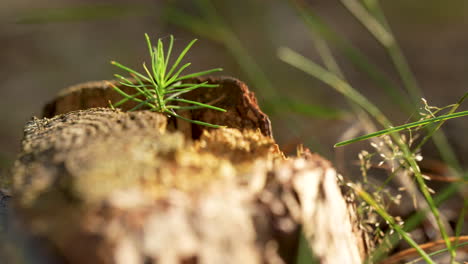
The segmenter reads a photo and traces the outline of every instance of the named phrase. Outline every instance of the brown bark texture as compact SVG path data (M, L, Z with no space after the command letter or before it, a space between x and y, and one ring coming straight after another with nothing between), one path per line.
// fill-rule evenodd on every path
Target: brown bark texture
M228 128L214 129L196 125L149 111L126 112L132 105L124 105L121 110L108 109L109 101L116 102L120 98L105 81L87 83L66 89L45 107L43 119L35 118L25 125L22 149L13 169L12 196L10 203L16 217L24 223L28 232L49 245L59 262L72 263L264 263L295 263L301 229L318 263L362 263L366 248L353 204L344 197L338 183L339 176L329 162L306 149L299 148L297 157L285 157L274 140L269 119L259 108L253 94L244 83L231 77L193 79L189 82L209 82L221 85L208 91L200 89L188 94L186 98L202 102L215 102L216 106L227 109L226 114L207 109L194 110L185 114L189 118L226 126Z

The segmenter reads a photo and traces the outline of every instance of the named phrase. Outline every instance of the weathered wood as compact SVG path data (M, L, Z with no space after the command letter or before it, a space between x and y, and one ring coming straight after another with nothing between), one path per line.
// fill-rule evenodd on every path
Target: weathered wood
M208 109L202 109L190 112L189 118L200 120L210 123L225 125L231 128L246 129L259 129L266 136L272 136L271 124L267 116L259 109L256 98L244 83L236 79L228 77L202 77L198 78L193 78L185 81L191 83L199 83L207 81L210 84L219 84L218 88L204 88L195 90L190 93L185 95L187 99L203 102L216 102L216 105L227 110L227 113L221 115L219 112ZM108 107L110 102L116 102L123 98L111 88L109 82L117 86L124 91L131 94L134 92L129 88L120 84L116 81L111 81L94 81L76 85L65 89L52 101L45 106L43 113L43 117L50 117L72 111L98 107ZM193 133L195 138L201 135L201 130L206 128L195 125L189 124L191 131L182 131ZM169 122L178 129L187 127L187 122L175 119ZM137 104L133 102L129 102L121 107L124 111L132 108Z
M222 86L207 93L192 93L190 98L205 102L218 100L216 105L229 109L227 114L220 114L211 110L193 111L191 118L207 122L229 125L224 129L210 129L193 125L186 126L157 113L142 111L128 113L108 108L90 108L107 105L112 91L101 83L88 84L67 90L46 107L45 115L50 118L34 119L26 125L21 154L15 164L13 176L13 199L16 210L32 232L47 239L69 263L294 263L299 239L299 231L301 226L316 257L323 263L361 263L365 253L361 230L352 215L352 204L346 202L337 183L337 174L329 162L307 150L300 150L297 157L285 158L272 138L269 120L259 109L253 96L244 84L236 79L206 79Z

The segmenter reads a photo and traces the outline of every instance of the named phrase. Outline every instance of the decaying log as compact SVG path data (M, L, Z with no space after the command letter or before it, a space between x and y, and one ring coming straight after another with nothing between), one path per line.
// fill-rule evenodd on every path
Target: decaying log
M352 203L346 202L338 184L338 175L329 162L305 149L299 149L297 157L286 158L273 140L268 117L259 109L254 96L242 82L231 78L190 79L194 83L206 80L221 86L208 91L191 93L189 98L204 102L213 102L229 111L221 114L211 110L196 110L189 114L189 118L224 125L229 128L212 129L169 118L161 114L148 111L128 112L106 108L109 100L115 101L119 99L106 82L90 83L68 89L47 106L42 119L35 118L26 124L21 152L13 171L13 203L16 212L32 233L47 240L68 263L295 263L301 227L314 254L321 263L361 263L366 251L362 236L354 215Z

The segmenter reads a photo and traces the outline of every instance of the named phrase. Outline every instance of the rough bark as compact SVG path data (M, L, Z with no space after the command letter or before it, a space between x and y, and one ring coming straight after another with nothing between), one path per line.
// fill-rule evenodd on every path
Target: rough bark
M21 154L16 162L13 174L13 200L15 209L30 231L47 240L68 263L294 263L297 252L300 228L302 228L314 254L321 263L361 263L365 252L364 240L353 211L352 203L346 202L338 184L338 175L329 162L307 150L299 149L297 157L285 157L273 140L269 120L259 108L253 95L242 82L231 78L189 80L195 82L207 80L221 86L207 92L192 93L188 97L204 102L215 101L216 105L228 109L225 115L209 110L197 110L190 113L190 118L229 126L223 129L210 129L168 118L163 115L147 111L127 112L103 107L118 99L105 82L90 83L68 89L47 106L42 119L35 118L26 125Z
M226 77L217 78L211 77L201 77L192 79L185 81L192 83L200 83L206 81L211 84L218 84L219 88L212 88L198 89L186 95L186 99L194 100L204 102L216 102L216 106L226 109L228 112L222 115L215 111L204 109L191 112L189 117L198 120L202 120L209 123L226 125L231 128L244 129L259 129L266 136L272 136L271 124L267 116L259 109L256 98L244 83L234 78ZM110 87L109 82L114 84L124 91L130 93L134 92L130 88L120 85L117 81L95 81L76 85L64 89L55 99L45 106L44 111L44 117L50 117L76 110L86 109L96 107L108 107L110 102L116 102L122 98ZM186 134L196 138L201 135L201 131L206 128L195 125L192 125L184 121L176 119L170 119L169 125ZM124 111L132 108L137 104L130 102L121 107Z

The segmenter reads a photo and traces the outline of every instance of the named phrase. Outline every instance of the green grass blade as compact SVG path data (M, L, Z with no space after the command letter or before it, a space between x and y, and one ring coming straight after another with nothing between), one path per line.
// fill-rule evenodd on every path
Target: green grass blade
M410 67L397 42L392 42L389 46L385 46L386 50L393 62L402 80L404 85L410 96L413 102L418 102L422 96L422 92ZM455 154L442 131L438 130L443 123L438 123L433 129L429 131L428 135L432 134L432 138L444 162L456 171L455 172L460 178L463 173L462 168ZM391 30L378 1L374 0L364 0L363 3L368 9L380 22L390 33ZM438 218L438 211L431 206L431 210L432 210L439 226L440 232L449 250L451 258L450 262L454 262L456 251L452 246L444 227ZM423 181L417 177L418 182ZM430 197L426 197L430 203ZM424 144L428 137L422 142ZM424 193L425 190L420 190Z
M266 103L265 108L270 108L275 107L283 109L286 111L290 111L297 114L309 117L324 119L328 120L335 119L342 119L349 115L345 110L343 110L309 102L304 102L298 99L289 97L284 95L283 98L275 98L270 100Z
M451 249L445 248L433 252L429 254L428 255L432 257L446 252L450 250ZM464 242L453 246L453 249L461 248L468 245L468 242ZM417 258L419 259L412 260L411 262L405 263L408 264L414 264L422 260L420 259L422 258ZM452 262L455 264L458 262Z
M463 202L464 203L455 226L455 234L456 238L454 242L454 247L456 247L457 245L461 245L457 242L459 242L459 238L462 233L464 222L465 224L465 217L468 210L468 199L465 198Z
M278 51L278 55L281 60L305 72L327 84L346 97L364 109L385 127L389 127L392 125L377 107L361 94L357 91L348 83L326 69L288 48L280 48Z
M385 127L392 127L390 122L375 105L370 102L350 85L346 82L334 74L328 71L319 65L311 61L287 48L283 48L279 50L279 57L284 61L328 84L333 88L364 109L376 119L380 123ZM419 188L427 202L429 207L435 218L440 232L446 243L448 248L451 248L451 244L449 240L447 240L447 233L443 224L440 218L440 213L435 205L426 185L420 169L415 160L413 154L407 145L403 143L403 142L397 133L391 133L390 135L403 153L403 157L410 167L414 175L419 186Z
M395 41L392 34L372 15L361 5L361 3L356 0L341 0L341 3L352 13L355 18L357 18L366 29L385 47L391 46Z
M364 54L358 49L348 40L334 30L317 15L313 11L310 7L306 6L305 2L294 0L289 0L289 2L296 10L305 23L314 34L320 36L338 49L352 63L361 71L369 77L371 81L375 83L377 87L381 87L385 93L389 96L391 100L397 104L409 114L411 114L415 111L415 107L407 100L408 97L402 94L398 86L389 78L373 63L369 57Z
M405 87L409 94L412 101L417 102L422 96L422 92L410 67L396 41L393 45L386 47L387 51L395 66L403 82ZM436 127L434 130L436 132L429 131L429 134L433 134L431 138L439 151L443 161L451 167L460 178L463 173L463 169L452 148L443 132ZM379 20L382 25L386 27L389 32L392 32L380 5L379 1L375 0L364 0L363 3L374 16ZM452 260L455 255L455 251L451 250Z
M356 142L379 136L388 134L396 132L403 130L434 123L439 122L446 120L464 116L468 115L468 111L464 111L428 119L423 120L402 125L401 126L393 127L369 134L352 139L340 142L333 146L338 147L350 144Z
M417 103L423 95L421 90L415 77L401 49L396 41L393 41L384 46L401 78L405 87L414 103ZM387 21L378 1L373 0L369 1L362 1L374 18L378 20L382 27L383 27L392 35L390 27ZM360 19L359 16L355 18Z
M400 240L399 235L395 233L388 231L383 239L384 243L381 243L368 257L368 261L364 263L378 263L384 259L388 252L392 250L396 246ZM429 211L429 207L428 209L419 210L413 214L405 220L404 230L408 232L413 230L423 221L427 219L426 215ZM452 183L437 193L434 198L434 202L437 207L442 203L446 201L456 193L461 187L459 183ZM465 172L463 178L468 179L468 172Z

